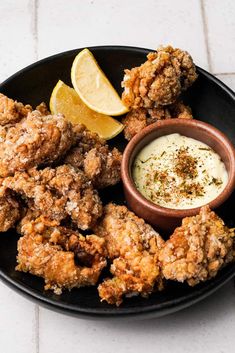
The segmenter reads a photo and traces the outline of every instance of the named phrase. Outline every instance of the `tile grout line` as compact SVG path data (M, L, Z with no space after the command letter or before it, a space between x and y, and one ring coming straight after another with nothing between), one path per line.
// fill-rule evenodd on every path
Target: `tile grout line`
M38 10L39 0L34 0L33 13L33 29L32 34L33 32L34 46L34 51L35 59L37 62L38 58Z
M208 33L208 26L206 17L206 13L204 5L204 0L200 0L200 6L202 18L203 27L204 37L206 49L207 59L208 63L209 71L212 72L212 64L210 52L209 46Z
M38 353L40 352L39 339L39 305L37 304L35 304L35 352Z
M213 74L217 76L218 75L230 76L234 76L235 74L235 72L220 72L222 73L218 72L220 73L215 73Z

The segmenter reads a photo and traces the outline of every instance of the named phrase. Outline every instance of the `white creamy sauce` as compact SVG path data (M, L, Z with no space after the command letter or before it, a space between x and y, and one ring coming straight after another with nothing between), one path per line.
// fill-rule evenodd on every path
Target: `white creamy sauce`
M206 204L216 198L222 191L225 187L228 181L228 174L220 156L207 145L197 140L176 133L157 138L142 149L135 159L133 166L133 178L139 192L149 200L161 206L176 209L186 209L198 207Z

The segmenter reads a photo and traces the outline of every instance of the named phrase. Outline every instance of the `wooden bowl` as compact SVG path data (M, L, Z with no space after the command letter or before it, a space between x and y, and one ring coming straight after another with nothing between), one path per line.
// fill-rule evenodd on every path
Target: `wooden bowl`
M228 174L228 183L218 196L209 203L210 208L214 209L218 207L227 200L233 191L235 186L235 155L234 146L224 134L213 126L201 121L196 120L178 119L168 119L152 124L144 129L129 142L124 152L121 169L125 195L128 206L139 216L144 219L149 223L156 227L169 232L181 223L182 218L195 215L199 213L200 207L188 209L175 209L159 206L148 200L138 191L132 177L132 165L134 160L138 153L142 150L144 146L148 144L155 139L162 136L174 133L178 133L182 135L196 139L210 146L215 152L219 154L226 167Z

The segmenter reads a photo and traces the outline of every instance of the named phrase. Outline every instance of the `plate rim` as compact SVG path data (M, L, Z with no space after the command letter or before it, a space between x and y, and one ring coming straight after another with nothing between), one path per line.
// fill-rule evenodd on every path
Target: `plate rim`
M64 314L69 314L76 317L84 318L106 318L147 317L158 317L181 310L202 300L217 290L235 276L235 263L231 265L228 271L223 274L217 280L217 275L213 280L213 282L208 281L204 287L197 289L196 286L194 292L176 299L169 300L163 303L157 303L152 305L140 307L118 308L112 306L98 309L94 308L81 308L74 304L69 304L57 302L50 298L46 297L42 294L18 282L10 277L0 268L0 280L17 292L31 300L54 311L58 311ZM62 52L46 57L31 64L19 70L5 80L0 85L0 90L12 80L28 71L62 56L70 56L73 52L74 55L85 48L96 51L103 50L113 51L120 50L130 52L130 51L145 54L154 50L145 48L133 46L113 45L104 45L100 46L92 46L77 48ZM231 97L235 105L235 93L224 83L212 74L196 65L197 71L220 87Z
M75 53L87 48L92 51L93 50L111 50L116 51L114 50L120 49L124 51L134 51L134 52L138 51L146 54L155 50L153 49L146 48L134 46L116 45L102 45L100 46L90 46L78 48L71 49L67 51L60 52L41 59L34 62L19 70L0 83L0 88L5 85L11 80L15 78L21 74L40 65L64 55L69 55L74 52ZM227 93L235 100L235 92L217 77L211 73L197 65L195 65L198 71L204 74L208 78L220 86L224 88Z
M0 280L9 287L30 300L38 303L38 304L51 310L81 318L113 318L117 319L120 318L137 318L135 317L143 318L143 316L150 318L153 317L161 317L181 310L199 302L214 293L235 276L235 264L234 262L226 273L222 274L222 278L217 276L213 278L213 282L209 281L203 283L207 284L202 288L194 287L196 291L176 299L169 300L163 303L157 303L150 306L124 308L111 306L107 308L103 308L98 310L95 308L90 308L88 309L79 307L74 304L69 304L57 302L50 298L48 298L37 292L10 278L0 269Z

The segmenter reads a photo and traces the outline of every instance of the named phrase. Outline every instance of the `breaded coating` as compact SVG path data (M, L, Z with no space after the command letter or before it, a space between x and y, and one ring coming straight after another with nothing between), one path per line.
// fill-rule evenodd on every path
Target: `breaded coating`
M94 148L87 153L84 162L84 171L89 180L91 180L93 185L99 189L107 187L111 185L117 184L120 180L121 168L122 155L116 147L112 150L109 149L108 144L99 148Z
M3 186L16 192L22 195L31 209L39 210L44 215L52 220L61 221L69 216L78 228L85 230L93 226L102 213L102 205L100 199L96 190L94 190L90 182L81 170L76 169L69 165L62 165L55 168L47 168L40 170L33 168L24 172L16 172L13 177L8 177L3 180Z
M171 119L172 118L191 119L193 118L191 110L189 106L184 105L184 103L180 101L175 103L171 105L153 108L151 109L141 108L132 110L124 117L122 122L124 125L124 135L127 140L129 140L142 130L143 128L156 122L159 120Z
M159 117L160 119L152 119L146 108L137 108L139 109L134 109L129 112L123 119L122 122L124 126L124 136L128 141L132 139L136 134L140 132L147 126L151 124L162 118L164 119L165 113L166 110L166 115L168 119L168 110L163 108L159 108Z
M81 124L77 124L73 127L75 138L75 146L69 150L69 151L65 157L63 162L67 164L70 164L75 167L83 169L84 165L84 163L83 165L85 155L92 149L95 148L99 148L103 146L105 146L105 140L101 139L98 134L95 133L88 130L87 130L85 126Z
M157 262L159 248L156 253L152 252L148 249L147 251L130 252L124 257L115 258L110 268L110 271L114 277L112 278L107 278L98 286L98 290L101 301L106 301L110 304L114 304L118 307L123 301L123 296L129 297L141 295L143 297L147 297L155 290L163 290L163 283L159 266Z
M0 199L0 232L5 232L10 229L14 227L16 222L20 219L20 204L12 194L12 193L8 191L6 192L5 192L3 196L1 194Z
M90 235L85 237L71 229L59 226L55 221L50 221L42 216L37 217L30 211L23 220L18 228L19 232L23 235L18 242L18 251L17 260L18 264L16 270L30 273L44 278L45 282L45 290L51 289L57 294L61 294L62 289L71 289L75 287L89 286L96 284L102 270L106 266L105 251L104 244L105 240L95 235Z
M72 145L74 136L71 123L66 120L62 115L52 115L42 116L40 112L34 111L14 125L8 125L0 128L0 176L4 177L13 174L17 171L21 171L37 165L45 164L49 164L62 157L62 156Z
M138 217L125 206L116 205L111 203L104 207L102 219L97 223L93 229L96 235L106 238L108 255L111 260L120 256L125 256L130 251L136 251L149 249L151 247L156 246L156 250L162 247L164 242L160 236L150 225L146 224L144 220Z
M221 267L234 260L233 245L232 236L234 236L234 230L230 230L225 226L223 221L213 212L209 209L209 205L201 208L199 215L183 219L182 226L176 228L174 232L161 251L159 257L161 264L163 274L166 279L175 280L181 282L187 281L190 286L194 286L200 282L205 281L215 276Z
M114 277L111 279L106 279L103 283L99 285L98 289L101 300L104 300L111 304L116 304L117 306L121 304L124 296L142 295L144 297L148 296L155 288L162 289L162 280L158 260L159 250L164 246L164 241L160 236L151 226L147 224L124 206L119 206L112 204L108 204L104 209L103 218L94 228L94 233L105 239L109 259L113 261L110 270Z
M171 118L188 119L193 119L192 112L191 108L183 103L184 102L180 101L169 106L168 108L170 112L171 116Z
M75 147L70 150L65 157L64 163L69 164L75 167L83 170L88 178L96 188L100 189L112 185L114 185L120 181L120 174L122 155L115 147L112 151L104 140L99 137L98 134L91 132L82 125L77 125L74 127L76 144Z
M51 113L48 108L45 102L41 102L38 106L37 105L35 110L39 111L43 116L50 115L51 115Z
M124 89L122 96L123 103L130 109L137 109L142 107L146 108L150 108L172 104L177 100L182 91L183 91L190 87L197 77L196 68L190 55L185 51L168 46L166 47L161 47L154 52L152 52L147 55L147 61L139 67L132 68L131 70L126 69L122 85Z
M82 149L83 154L87 152L91 149L95 147L97 147L104 146L107 142L103 139L96 133L89 130L82 124L77 124L73 126L73 127L75 138L75 144L79 146L78 147Z
M1 93L0 94L0 125L12 124L22 119L22 118L27 116L29 112L32 112L32 107L29 105L25 105L25 106L21 103L9 98Z

